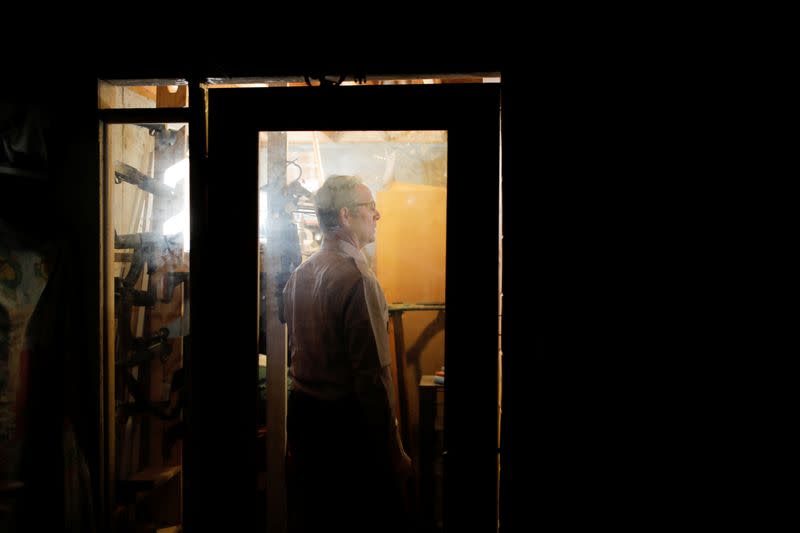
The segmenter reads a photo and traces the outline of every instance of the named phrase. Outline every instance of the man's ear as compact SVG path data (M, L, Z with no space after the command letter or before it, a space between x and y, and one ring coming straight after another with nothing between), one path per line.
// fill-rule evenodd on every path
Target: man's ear
M341 226L345 227L349 227L349 221L348 217L349 211L347 207L341 207L338 214L339 216L339 222Z

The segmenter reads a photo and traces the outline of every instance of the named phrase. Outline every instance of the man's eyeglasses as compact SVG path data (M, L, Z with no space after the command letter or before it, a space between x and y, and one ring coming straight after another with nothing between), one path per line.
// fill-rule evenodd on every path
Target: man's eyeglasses
M371 202L366 202L351 204L351 207L366 206L368 206L373 212L376 208L376 204L375 201L369 201Z

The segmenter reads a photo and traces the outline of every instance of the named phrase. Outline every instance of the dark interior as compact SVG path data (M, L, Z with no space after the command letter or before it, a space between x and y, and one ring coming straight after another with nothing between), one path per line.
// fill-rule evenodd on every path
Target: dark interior
M89 45L66 44L41 58L28 51L9 55L0 92L3 116L41 110L46 119L46 161L33 155L24 163L35 175L0 175L0 219L27 242L50 245L56 273L42 298L40 358L31 362L28 398L30 447L23 458L27 491L20 530L57 531L64 529L64 455L61 449L61 424L66 414L73 421L76 444L84 451L95 502L99 499L103 455L98 366L99 350L99 227L97 79L136 79L274 76L317 74L363 76L475 72L501 73L504 255L503 268L503 401L499 514L501 531L531 531L530 525L562 520L569 524L595 524L589 517L612 519L624 504L606 493L619 471L607 462L625 454L609 442L628 431L627 423L602 411L610 403L595 396L606 388L593 379L607 371L597 357L619 346L621 326L604 315L603 301L614 301L608 284L621 275L609 262L616 249L603 243L599 221L608 192L591 177L610 171L614 150L602 137L609 117L598 116L590 87L597 70L575 75L576 63L565 64L566 51L538 54L535 66L516 47L465 45L459 55L444 49L424 56L410 53L381 60L346 54L264 59L232 44L191 48L180 56L141 57L137 49L97 52ZM186 530L203 531L203 526L247 523L238 502L222 490L216 494L202 494L186 500ZM493 522L494 502L453 512L453 528ZM91 511L93 525L74 526L83 531L103 531L108 518L97 504ZM204 485L228 478L214 467L201 474ZM213 436L213 423L193 430Z

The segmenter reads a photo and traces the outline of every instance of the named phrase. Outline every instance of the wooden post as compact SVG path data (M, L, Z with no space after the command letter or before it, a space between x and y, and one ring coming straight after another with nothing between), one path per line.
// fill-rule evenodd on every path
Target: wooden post
M111 144L114 139L110 133L111 129L108 124L102 124L102 138L105 145L101 160L102 179L100 185L101 240L99 262L99 270L102 275L99 291L100 298L97 303L100 307L103 324L99 341L101 354L104 360L100 370L100 381L104 388L100 411L100 440L99 445L100 463L105 468L99 486L100 502L101 529L111 525L110 519L116 499L115 484L118 464L117 459L117 452L115 410L116 403L115 376L115 335L116 327L114 313L114 247L113 236L114 222L111 208L113 200L113 161L109 161L112 150Z
M397 409L396 413L400 427L401 438L405 446L408 442L408 428L409 424L405 374L406 370L406 364L403 321L403 310L395 310L390 312L393 327L396 368L396 373L395 398Z
M168 400L168 386L172 372L182 366L183 346L183 338L170 338L171 352L166 365L155 359L142 365L139 378L151 401L161 401ZM164 184L166 170L186 157L187 130L185 126L175 132L176 138L173 144L161 144L156 142L154 146L154 180ZM156 305L146 311L145 329L148 335L155 333L160 327L165 327L183 313L183 286L175 288L172 300L168 302L157 301ZM146 442L142 448L142 466L162 466L163 462L161 454L166 424L151 417L142 417L142 435ZM157 288L162 286L166 273L184 270L182 263L184 254L182 250L172 250L170 254L160 258L163 262L148 280L148 289L158 292ZM163 235L164 224L174 213L175 206L171 201L153 194L151 227L153 231Z
M287 504L285 488L287 371L287 352L286 327L278 319L278 291L284 287L278 287L278 277L281 266L281 235L279 219L284 216L281 192L286 182L287 134L283 132L269 132L267 146L268 213L266 255L266 312L262 320L266 320L267 375L266 390L267 394L266 417L267 434L266 439L266 523L268 533L283 533L287 531Z

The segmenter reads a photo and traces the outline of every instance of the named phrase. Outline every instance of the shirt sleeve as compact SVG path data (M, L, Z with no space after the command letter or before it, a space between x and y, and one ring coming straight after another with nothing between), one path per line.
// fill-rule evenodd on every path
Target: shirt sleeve
M394 428L395 417L393 395L394 390L389 355L387 324L382 319L382 314L375 312L375 299L380 303L383 294L374 292L380 289L375 280L368 278L361 278L349 293L345 309L344 322L346 347L353 372L355 393L361 406L368 425L377 438L389 437Z

